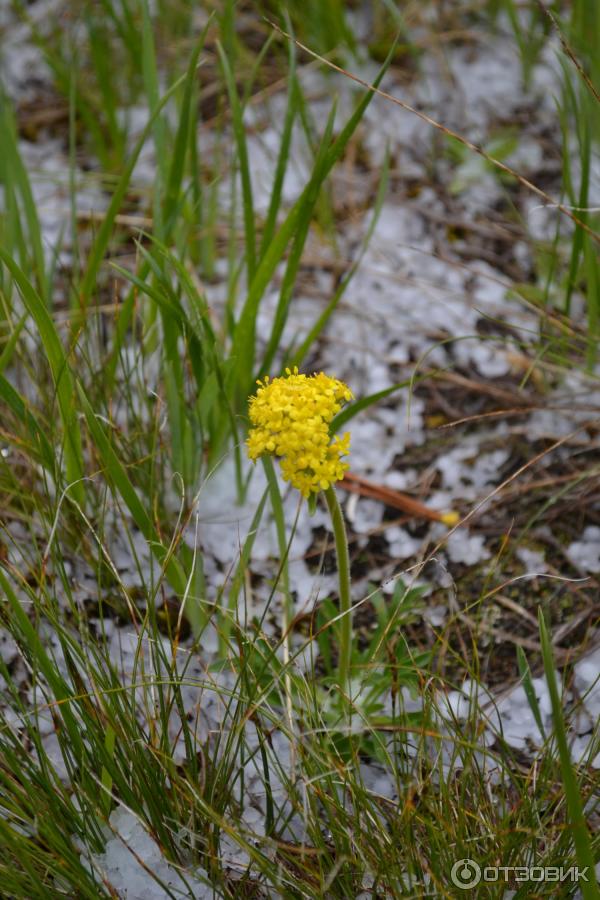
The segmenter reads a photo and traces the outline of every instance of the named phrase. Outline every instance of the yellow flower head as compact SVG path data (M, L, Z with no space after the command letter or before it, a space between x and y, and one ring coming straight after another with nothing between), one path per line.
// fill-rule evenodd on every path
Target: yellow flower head
M329 426L345 401L351 400L353 396L347 385L322 373L307 376L287 368L284 376L270 380L269 376L258 382L259 389L249 402L249 415L252 426L246 443L248 455L253 461L265 453L281 457L281 469L283 477L308 498L310 494L325 490L334 482L342 479L349 466L340 459L349 453L350 434L346 433L342 438L331 437Z

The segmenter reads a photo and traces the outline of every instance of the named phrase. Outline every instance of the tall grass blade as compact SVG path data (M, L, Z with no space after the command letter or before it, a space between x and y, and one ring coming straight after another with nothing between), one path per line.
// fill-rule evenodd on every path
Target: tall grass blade
M256 267L256 242L254 205L252 184L245 128L243 120L243 108L239 98L236 82L228 58L221 45L217 42L217 49L227 88L231 107L231 113L239 167L242 190L243 210L245 238L245 252L248 282L254 278Z
M125 503L133 519L147 541L155 557L164 568L166 577L175 591L182 596L185 592L187 581L184 570L179 562L163 544L155 527L145 507L140 500L125 469L90 404L80 384L78 384L79 398L87 423L106 476Z
M288 363L290 367L296 366L300 367L304 359L328 322L357 271L367 250L379 218L389 183L389 151L386 151L377 193L369 226L360 251L356 259L345 276L341 280L333 296L308 333L306 337L298 349L294 351L291 359Z
M18 288L27 309L37 327L52 374L64 433L65 478L71 485L71 495L78 503L83 504L85 498L82 480L85 474L79 424L75 402L75 388L70 366L54 324L46 305L17 264L4 249L0 246L0 260L10 272Z
M164 213L165 231L168 236L174 227L180 201L180 197L185 169L185 160L191 141L196 141L196 136L192 131L192 124L195 120L192 110L196 73L200 55L204 46L207 33L211 20L210 16L202 32L191 55L185 79L182 102L179 114L179 123L175 139L173 152L167 179L164 204Z
M0 174L7 185L20 196L19 212L27 225L26 246L31 249L21 260L22 266L32 265L38 290L45 303L49 303L48 287L41 229L36 204L34 199L28 174L19 152L14 118L9 108L7 99L0 91L0 128L2 132L2 161L0 165Z
M286 172L289 162L289 156L294 122L296 118L298 107L298 87L296 69L296 46L294 41L290 39L289 44L288 69L287 75L288 81L288 94L286 110L275 171L267 214L264 225L259 257L262 258L273 237L281 204L282 191Z
M238 389L238 400L241 404L251 391L255 378L253 374L255 367L255 329L259 306L265 290L284 254L289 242L302 225L303 221L310 212L307 201L309 195L313 196L316 185L312 179L290 210L258 265L256 273L248 287L248 294L235 329L232 350L234 362L231 378L232 387ZM346 124L327 152L319 171L319 183L323 182L344 151L351 137L363 116L374 94L374 90L367 90ZM396 44L394 44L380 70L373 86L378 87L393 56Z
M538 619L543 662L552 708L554 732L558 748L562 775L567 804L569 826L572 833L577 859L581 868L586 870L587 880L581 879L578 885L585 900L597 900L600 894L595 873L595 863L589 832L584 813L582 800L571 760L566 733L562 704L557 685L551 643L543 612L540 607Z
M169 88L157 104L143 130L120 177L89 255L85 273L80 290L81 306L86 307L95 289L97 276L105 254L114 227L115 219L126 195L135 165L145 143L153 129L156 120L164 107L185 81L187 76L183 75Z

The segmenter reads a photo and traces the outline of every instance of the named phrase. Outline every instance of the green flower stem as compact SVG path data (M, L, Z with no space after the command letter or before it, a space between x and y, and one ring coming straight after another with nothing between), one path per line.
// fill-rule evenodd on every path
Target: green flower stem
M293 613L293 606L289 586L288 549L285 531L285 521L282 501L274 465L270 456L264 455L262 459L263 466L267 480L277 535L282 566L281 573L281 578L284 600L285 628L289 627Z
M347 692L350 672L352 632L352 609L350 585L350 571L348 543L342 510L334 488L330 486L324 493L331 518L333 528L336 550L338 569L340 609L340 624L339 670L339 683L342 690Z
M262 461L268 484L274 518L277 532L281 561L281 577L283 592L283 636L282 640L283 652L283 661L285 669L284 678L286 713L291 737L292 735L290 758L290 774L293 783L296 776L296 754L294 732L292 685L289 669L290 661L290 629L293 616L293 602L290 590L288 561L289 549L285 532L285 519L282 499L273 462L270 456L263 456Z

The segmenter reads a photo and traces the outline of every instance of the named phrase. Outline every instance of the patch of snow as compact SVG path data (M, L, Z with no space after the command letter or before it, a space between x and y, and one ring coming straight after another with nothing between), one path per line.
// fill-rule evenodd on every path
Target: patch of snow
M166 900L173 897L207 899L221 896L209 884L207 872L199 867L187 874L167 861L158 845L137 817L123 807L118 807L111 813L109 821L114 833L108 839L103 853L92 856L89 860L82 858L82 862L87 863L91 871L125 900Z
M490 378L494 378L508 374L510 370L510 362L506 355L498 347L492 346L488 343L478 342L468 348L470 360L474 363L479 372L484 376ZM463 344L459 342L458 347L467 347L467 343Z
M576 568L583 572L587 572L596 574L600 572L600 527L592 525L586 527L580 540L570 544L566 551L566 555Z
M515 106L515 98L522 96L521 65L516 47L509 43L494 40L482 45L476 53L470 45L454 47L447 57L452 75L452 91L446 111L451 122L463 128L469 125L473 128L481 129L484 123L494 118L509 118Z
M32 38L32 30L27 22L23 22L10 7L10 3L2 6L2 21L1 26L9 31L9 40L3 40L0 55L0 78L4 90L11 99L20 101L34 99L39 85L51 82L52 74L41 48L37 47ZM44 33L64 5L63 0L39 0L28 6L28 14L34 27Z
M389 545L389 554L392 559L397 560L403 560L417 555L422 545L421 539L414 538L403 528L395 525L385 529L384 535Z
M18 656L18 650L10 633L3 628L0 628L0 657L5 665L9 665Z
M536 551L523 547L518 547L516 553L517 557L523 564L528 574L533 574L538 573L543 574L548 571L548 567L545 561L545 555L543 551Z
M435 628L442 627L447 618L448 610L447 606L443 605L438 605L434 606L429 606L424 609L423 614L423 618L431 624Z
M544 741L544 735L540 732L523 686L519 685L497 704L497 711L501 719L501 733L507 743L516 748L521 749L526 748L528 739L536 746L540 746ZM544 727L551 731L551 704L546 681L542 678L535 678L532 682L537 699Z
M383 505L381 502L360 497L354 511L352 522L353 529L358 532L366 533L378 527L382 521L383 509Z
M600 647L575 664L575 686L578 692L582 696L584 706L594 723L600 721Z
M473 712L485 704L489 704L493 699L491 694L485 686L471 679L466 679L458 690L454 690L445 695L440 693L438 700L438 705L441 710L447 709L449 714L454 718L459 719L468 718Z
M463 528L459 528L450 534L446 543L446 548L448 556L453 563L461 563L465 565L474 565L483 560L489 559L491 554L485 545L485 540L483 536L479 534L470 534Z

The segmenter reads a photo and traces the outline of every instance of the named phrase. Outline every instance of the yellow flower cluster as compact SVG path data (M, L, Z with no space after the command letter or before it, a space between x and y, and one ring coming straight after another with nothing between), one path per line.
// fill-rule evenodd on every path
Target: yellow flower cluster
M281 469L283 477L308 498L310 494L325 490L336 481L341 480L349 466L340 459L349 453L350 434L346 433L342 438L331 437L329 426L345 401L351 400L353 396L347 385L322 373L307 376L286 368L284 376L270 380L269 376L258 382L259 389L249 402L249 415L252 426L246 443L248 455L253 461L265 453L281 457Z

